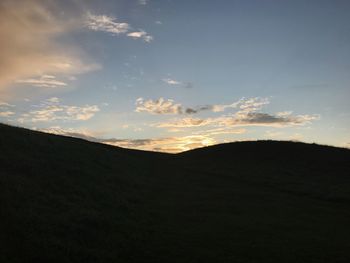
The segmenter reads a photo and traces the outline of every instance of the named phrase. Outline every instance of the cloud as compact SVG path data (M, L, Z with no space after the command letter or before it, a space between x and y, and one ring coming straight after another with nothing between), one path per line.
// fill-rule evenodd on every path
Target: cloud
M201 111L212 110L213 106L209 105L196 107L196 108L183 107L182 105L178 103L173 103L175 102L171 99L167 99L161 98L154 100L145 100L142 98L138 98L136 101L136 112L147 112L151 114L193 114L197 113Z
M273 114L259 112L264 106L270 103L267 98L260 98L256 97L247 99L243 98L236 102L225 105L210 105L198 106L193 108L185 107L178 103L174 103L174 101L170 99L166 100L162 98L155 100L145 100L142 98L136 99L136 112L146 112L152 114L171 114L175 115L188 114L195 114L203 111L222 112L229 108L237 109L236 113L213 118L197 118L187 117L150 125L161 128L180 128L204 126L210 125L219 126L262 126L279 127L304 125L320 118L320 115L301 115L293 116L291 111L277 112L279 113Z
M140 30L142 31L137 31L128 33L127 36L131 37L132 38L136 39L140 38L144 40L144 41L149 43L150 42L153 40L153 37L145 32L146 31Z
M186 108L185 113L189 114L193 114L203 111L213 111L215 106L216 105L205 105L203 106L198 106L194 108Z
M193 88L193 86L194 86L192 82L181 82L174 79L169 78L166 78L162 79L162 81L169 85L174 86L180 86L187 89Z
M260 110L263 106L268 104L270 103L268 98L263 98L255 97L253 98L243 98L236 102L234 102L230 104L224 104L212 105L212 108L211 108L213 112L222 112L226 110L226 109L233 108L231 109L239 108L241 113L246 112L250 112Z
M198 112L196 110L191 108L187 108L185 112L188 114L193 114Z
M262 109L262 107L270 103L269 99L268 98L264 98L254 97L256 98L251 98L247 99L243 98L236 103L234 103L234 107L239 107L241 113L245 113L258 111L258 110ZM230 108L233 105L229 105Z
M288 137L288 140L299 142L303 139L303 135L299 133L296 133Z
M192 89L194 86L195 85L191 82L188 82L184 83L184 88L188 89Z
M320 115L299 115L295 116L289 115L283 116L273 115L266 113L250 112L246 113L239 112L231 118L232 117L221 118L217 120L220 125L235 126L257 126L278 127L295 126L304 125L309 123L314 120L318 120Z
M132 31L131 32L132 28L129 23L123 22L118 22L116 18L111 16L103 15L95 15L87 12L85 23L86 27L94 31L97 31L109 33L113 36L123 34L134 39L143 39L144 41L149 43L153 40L153 36L149 35L148 33L141 29L138 31Z
M271 115L266 113L249 113L244 115L240 114L239 115L227 116L212 118L186 118L178 119L166 122L163 122L151 125L160 128L184 128L206 126L210 125L217 126L224 126L228 127L241 126L256 126L277 127L300 126L311 123L311 121L317 120L320 118L319 115L304 115L290 116L280 117L275 115Z
M235 103L230 105L240 109L231 117L218 118L221 125L235 126L239 125L252 126L264 126L279 127L300 125L304 125L311 122L311 121L319 119L319 115L302 115L292 116L292 112L290 111L279 112L275 114L272 114L259 112L264 106L269 104L270 102L268 98L262 98L257 97L253 98L245 99L244 98Z
M209 146L215 144L216 142L213 138L203 135L197 135L178 137L153 138L149 139L118 139L114 138L106 139L96 138L93 133L84 130L74 129L64 129L58 126L48 128L44 129L40 129L40 131L56 134L80 138L95 142L126 148L136 149L141 150L156 151L172 153L176 153L200 147Z
M164 82L170 85L181 85L182 83L176 80L168 78L163 79Z
M67 83L57 80L55 76L49 75L43 75L38 78L35 79L35 78L24 79L16 80L16 83L24 84L28 84L32 86L48 88L64 87L67 86Z
M0 117L9 117L15 114L16 113L12 111L12 108L15 107L15 106L5 102L1 102L0 100Z
M128 139L108 139L100 141L102 143L108 144L121 147L128 148L143 150L157 151L164 152L172 153L176 153L196 148L213 145L217 142L214 139L207 136L199 135L192 135L194 136L172 137L161 138L149 139L136 139L132 140Z
M182 108L181 104L175 104L173 100L169 99L166 100L162 98L160 98L156 100L146 100L146 101L142 98L138 98L136 101L136 112L147 112L153 114L181 114L182 112Z
M173 137L162 138L150 139L128 140L104 140L103 143L121 147L136 149L143 150L156 151L172 153L177 153L188 150L201 147L209 146L215 144L216 142L214 139L206 136L194 135L195 136Z
M113 35L124 34L128 32L130 28L130 24L123 22L117 22L117 18L105 15L94 15L88 12L86 22L86 26L90 29L96 31L101 31L105 32L110 33Z
M229 115L212 118L183 118L155 124L154 126L161 128L181 128L212 125L215 126L224 126L228 127L239 126L255 126L278 127L296 126L308 124L309 123L320 118L320 115L299 115L293 116L291 111L280 112L273 114L259 112L264 106L270 103L267 98L252 98L246 99L242 99L229 105L210 105L199 107L194 109L190 108L185 109L185 113L191 114L206 110L210 110L214 112L221 112L229 108L235 108L239 110L236 113Z
M2 102L0 100L0 107L12 107L15 105L8 104L10 103Z
M25 79L33 76L63 74L78 74L98 69L99 65L89 63L81 60L79 55L77 55L76 47L73 48L64 44L60 44L59 39L60 36L76 28L79 23L73 18L63 17L61 10L58 6L59 2L32 0L24 1L2 0L0 6L0 66L0 90L10 86L16 79Z
M269 138L275 138L279 137L283 135L283 133L279 131L273 131L269 130L265 132L265 136Z
M239 109L239 112L243 114L244 113L256 111L262 109L262 107L270 103L269 99L267 98L253 97L255 98L242 98L239 100L230 104L222 104L206 105L207 109L211 110L214 112L223 112L228 109Z
M148 1L149 0L138 0L138 4L141 5L147 5Z
M195 114L203 111L222 112L229 108L239 108L239 113L243 114L261 109L265 105L269 103L268 99L260 98L242 99L238 101L231 104L225 105L205 105L193 107L183 107L180 103L175 104L173 100L160 98L156 100L148 100L146 101L142 98L138 98L136 102L137 107L135 112L148 112L152 114Z
M172 121L159 123L152 125L159 128L183 128L194 127L205 126L213 123L213 119L207 118L209 119L191 118L184 118L180 119L177 119Z
M145 100L142 98L138 98L136 101L136 112L147 112L153 114L194 114L203 111L216 111L216 107L220 106L221 108L221 105L210 105L198 106L193 108L187 107L183 107L180 103L176 103L171 99L167 99L161 98L154 100Z
M0 108L0 117L8 117L14 115L15 113L11 111L2 111Z
M210 109L214 112L222 112L229 108L236 108L238 104L238 102L234 102L234 103L226 105L219 105L221 104L215 105L210 105L209 104L208 109Z
M63 105L58 98L54 97L49 99L48 99L41 104L35 107L40 109L29 111L28 113L22 114L18 121L19 123L28 122L41 122L64 121L83 121L88 120L94 116L101 109L96 105L86 105L81 107L75 106Z
M213 136L217 135L232 134L243 134L247 132L247 130L243 128L239 128L233 129L229 127L222 127L213 129L199 131L197 132L193 132L193 134L200 135Z
M34 130L38 130L43 132L50 133L58 135L62 135L67 136L80 138L92 141L99 141L95 138L96 134L95 133L88 131L84 129L67 128L63 128L59 126L51 126L53 127L43 128L41 129L33 128Z

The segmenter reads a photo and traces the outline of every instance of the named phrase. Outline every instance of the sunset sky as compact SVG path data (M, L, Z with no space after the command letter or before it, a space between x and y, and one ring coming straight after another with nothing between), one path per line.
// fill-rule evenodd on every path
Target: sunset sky
M263 139L296 140L346 147L350 146L350 1L246 0L136 0L90 1L67 0L61 1L25 1L1 0L0 8L0 122L43 131L86 138L92 140L130 148L171 152L177 152L203 146L226 142Z

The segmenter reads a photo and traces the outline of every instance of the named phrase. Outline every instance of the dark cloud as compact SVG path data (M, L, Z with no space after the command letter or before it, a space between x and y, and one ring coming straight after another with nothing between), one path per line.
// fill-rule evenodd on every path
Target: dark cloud
M194 84L191 82L186 82L188 83L184 83L184 88L189 89L190 89L194 88Z
M187 108L185 111L186 114L193 114L198 112L196 110L191 108Z
M296 121L296 119L292 117L281 117L272 115L265 113L258 113L252 112L254 113L249 113L244 116L244 118L240 119L241 122L250 123L258 123L256 124L263 123L287 123Z
M262 113L251 112L246 114L245 114L233 119L233 123L242 124L268 125L271 124L271 125L275 124L283 126L284 125L300 125L316 119L318 118L317 116L307 115L293 116L289 115L285 116L271 115L272 114Z
M214 106L212 105L206 105L204 106L200 106L196 108L186 108L185 113L188 114L194 114L202 111L213 110Z
M282 127L291 126L304 125L311 122L311 121L319 119L319 115L295 115L297 116L282 114L284 115L273 115L265 113L257 113L255 112L245 113L240 112L232 116L225 116L214 118L198 119L200 118L184 118L179 120L175 120L168 122L158 123L155 127L164 128L183 128L190 127L211 125L228 127L233 126L261 126Z

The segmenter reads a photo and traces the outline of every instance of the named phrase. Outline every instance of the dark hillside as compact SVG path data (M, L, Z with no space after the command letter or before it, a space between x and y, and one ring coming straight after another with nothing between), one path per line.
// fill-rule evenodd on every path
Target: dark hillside
M349 158L350 152L348 149L314 144L309 144L297 142L281 141L252 141L248 142L241 142L221 144L213 146L201 148L185 152L181 154L182 157L190 159L192 161L208 162L210 160L215 160L226 166L232 166L233 163L239 164L243 163L276 163L276 166L282 164L288 165L292 162L296 162L299 164L308 164L312 163L321 167L325 165L332 166L347 166Z
M1 235L0 262L34 262L43 260L47 262L93 262L123 257L123 253L129 255L136 240L146 233L140 230L147 222L146 214L139 215L142 200L149 198L152 194L149 182L154 171L155 163L166 158L165 154L136 151L89 142L79 139L59 136L2 125L0 125L0 157Z
M129 150L67 137L57 136L4 125L0 125L0 262L294 262L350 262L350 150L311 144L271 141L224 144L195 150L175 155Z
M218 175L230 176L238 180L280 189L280 190L294 192L327 200L336 200L339 202L350 202L350 193L349 189L350 181L350 152L348 149L294 142L280 141L258 141L256 142L243 142L223 144L194 150L182 153L179 157L185 164L188 168Z

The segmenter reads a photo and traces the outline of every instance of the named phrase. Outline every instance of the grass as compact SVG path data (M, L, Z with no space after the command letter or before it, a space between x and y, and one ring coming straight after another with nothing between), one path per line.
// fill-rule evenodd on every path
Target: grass
M195 150L175 155L130 150L89 142L79 139L47 134L0 124L0 228L0 262L309 262L350 262L350 151L346 149L301 143L266 141L225 144Z

